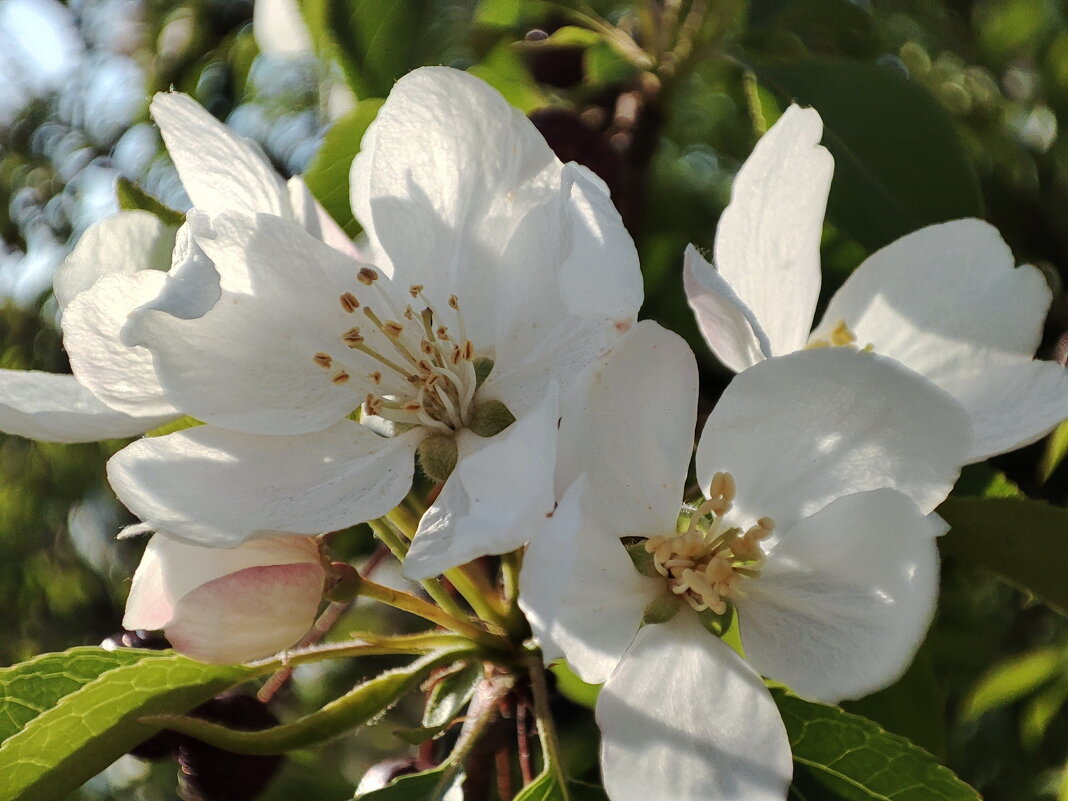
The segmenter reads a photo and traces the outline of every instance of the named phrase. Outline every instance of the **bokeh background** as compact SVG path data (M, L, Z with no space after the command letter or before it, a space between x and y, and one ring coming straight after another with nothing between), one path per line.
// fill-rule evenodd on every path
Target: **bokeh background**
M189 93L238 132L258 142L284 176L301 173L350 234L359 230L345 206L344 175L363 129L396 77L419 64L446 64L475 71L532 117L561 157L586 163L606 180L641 253L648 294L644 313L687 336L702 362L706 411L729 379L698 339L681 291L681 254L688 241L708 248L738 166L789 96L817 105L841 151L823 244L825 299L868 252L923 224L969 215L983 216L999 228L1019 259L1041 267L1055 294L1040 357L1065 360L1068 301L1062 286L1068 266L1068 59L1068 4L1055 0L720 0L693 18L694 2L539 3L528 0L316 0L304 4L307 25L292 2L229 0L0 0L0 367L67 371L51 291L51 274L87 226L124 206L160 203L181 212L189 204L146 109L152 93L173 88ZM1063 617L969 561L947 557L938 616L916 662L899 685L850 706L932 751L992 801L1068 800L1068 628ZM103 481L103 461L124 443L53 446L0 435L0 665L79 644L95 644L119 629L124 598L143 543L113 539L129 518ZM265 798L348 799L367 766L403 749L388 722L290 759ZM968 470L957 492L976 493L1000 473L1032 498L1068 503L1068 468L1060 464L1068 431L1057 437ZM79 799L173 799L175 766L125 758L80 791ZM306 668L278 702L278 714L323 703L375 666L364 664ZM566 741L576 774L593 768L597 736L586 711L561 699ZM406 623L357 608L345 625L387 627ZM357 529L342 541L353 558L370 553L370 540ZM1068 557L1068 530L1064 550L1033 559Z

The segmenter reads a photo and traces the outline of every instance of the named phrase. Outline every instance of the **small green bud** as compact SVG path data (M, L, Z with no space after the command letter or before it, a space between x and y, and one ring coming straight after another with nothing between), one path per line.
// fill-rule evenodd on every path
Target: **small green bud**
M681 598L670 592L667 592L651 602L645 609L642 620L642 625L647 625L663 623L673 618L680 608Z
M326 590L324 594L327 600L334 602L342 602L354 599L359 595L362 579L357 571L351 564L344 562L332 562L329 567L326 580Z
M494 360L487 357L479 357L473 360L473 367L475 372L476 382L476 388L481 386L490 374L494 366Z
M424 474L434 482L441 483L447 480L456 466L458 459L458 449L453 435L435 434L424 439L417 450L419 464Z
M480 437L491 437L501 432L515 422L515 418L502 401L490 400L479 404L475 407L466 427Z
M621 542L639 574L648 577L657 577L659 574L655 566L653 554L646 550L645 545L647 538L634 536L620 538Z

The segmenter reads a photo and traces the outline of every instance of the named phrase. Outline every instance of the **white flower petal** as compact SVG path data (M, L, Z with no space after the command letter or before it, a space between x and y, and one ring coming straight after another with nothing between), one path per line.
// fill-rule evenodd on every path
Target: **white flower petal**
M745 597L737 602L743 644L748 659L759 672L787 685L806 698L827 703L864 696L894 682L908 666L925 635L935 608L938 585L938 554L934 539L946 529L936 514L925 518L910 499L890 489L842 497L780 535L760 576L744 583Z
M325 370L313 359L321 351L331 355L340 367L356 359L340 338L355 322L339 305L338 295L358 285L355 276L361 265L310 236L294 222L264 215L254 219L225 214L212 220L216 238L202 241L222 280L221 300L200 317L186 320L150 306L133 312L122 334L125 342L144 345L152 354L156 371L168 398L187 413L206 422L249 433L292 434L322 429L344 418L362 403L371 383L366 376L372 368L348 371L352 380L342 385L330 380L337 371ZM179 306L188 294L175 288L174 297Z
M561 266L561 295L569 311L576 316L626 321L635 320L644 292L637 251L631 238L603 183L598 178L591 180L589 171L570 163L564 166L563 177L565 184L570 183L570 200L569 217L572 241L570 250Z
M834 166L830 153L818 144L822 134L822 121L815 110L791 106L760 140L734 180L731 202L723 212L717 227L714 254L715 267L760 322L769 337L774 356L785 354L801 348L808 339L820 286L820 264L819 249L826 204Z
M994 227L980 220L966 219L927 227L899 239L869 257L845 282L832 299L814 337L824 336L841 319L856 333L859 346L871 344L876 352L893 357L939 384L952 376L1030 358L1038 344L1051 293L1040 271L1030 266L1015 268L1012 254Z
M298 436L248 435L209 426L196 427L162 437L142 439L128 446L109 460L108 474L112 487L126 506L153 528L196 544L227 547L279 530L308 535L335 530L381 516L394 507L410 489L414 468L413 453L424 432L416 430L392 439L382 438L355 422L345 421L322 431Z
M684 256L684 286L689 304L694 313L700 331L712 351L723 364L734 371L739 372L771 356L771 346L763 329L753 313L721 275L698 252L693 245L689 245Z
M990 456L1014 450L1038 439L1068 417L1068 370L1054 362L1028 360L942 379L941 386L961 402L970 415L975 437L968 462L982 461Z
M137 435L157 427L171 419L175 415L129 415L111 408L102 402L71 375L19 370L0 370L0 431L37 440L63 443L86 442Z
M123 621L124 629L163 629L174 618L174 606L183 597L201 585L227 575L252 567L292 564L320 564L319 548L314 539L300 536L266 536L243 544L235 548L216 548L194 545L158 532L149 541L133 578Z
M200 661L222 664L232 664L268 656L295 644L308 632L314 622L322 596L323 571L321 566L305 563L246 568L202 585L176 602L174 621L165 628L165 635L177 651Z
M121 211L92 225L85 231L72 251L56 270L53 281L55 297L62 310L78 294L88 289L102 276L114 273L128 274L151 268L165 270L170 266L170 257L175 241L175 229L162 223L156 216L144 211Z
M682 338L651 321L642 321L606 357L585 372L563 406L557 474L558 495L584 472L601 507L598 514L602 527L618 536L649 535L673 531L680 507L692 451L697 408L698 374L695 358Z
M286 186L257 145L238 136L186 94L173 93L156 93L150 107L152 116L159 127L168 152L175 164L183 185L195 208L211 215L232 211L254 214L260 212L292 217Z
M605 788L613 801L647 801L651 798L687 801L783 801L792 775L792 760L786 731L774 702L759 676L728 646L703 629L692 614L679 614L666 624L644 626L599 696L595 715L602 733L602 772Z
M422 518L404 565L404 575L411 579L428 578L483 555L507 553L523 545L554 506L553 476L559 404L558 393L554 385L536 407L499 434L489 438L481 438L468 431L460 431L456 438L459 454L458 463L435 502Z
M696 454L697 478L706 490L715 471L732 472L737 484L736 517L746 525L762 516L771 516L782 531L842 496L873 489L888 488L901 490L928 513L948 495L970 448L972 434L966 411L950 396L930 382L890 359L842 347L804 351L763 362L739 374L726 389L707 421Z
M112 408L134 415L178 415L177 411L165 398L148 351L140 347L130 347L121 342L120 333L131 311L157 295L167 280L165 274L155 270L143 270L133 274L113 274L102 277L88 289L80 293L67 305L62 318L64 341L73 371L81 383Z
M313 196L301 177L295 176L286 183L295 220L299 223L313 236L353 259L362 260L362 256L353 242Z
M636 634L647 606L667 590L663 580L639 575L619 539L620 533L604 525L598 514L604 507L583 476L566 494L551 518L530 542L525 553L520 582L520 602L548 662L563 656L583 681L596 684L605 682Z
M455 283L457 274L470 268L482 245L473 234L490 231L487 206L508 202L506 195L558 162L532 123L483 81L455 69L428 66L408 73L395 84L364 139L359 153L351 166L351 205L376 250L385 252L402 282ZM450 281L429 281L429 276L411 274L429 268Z

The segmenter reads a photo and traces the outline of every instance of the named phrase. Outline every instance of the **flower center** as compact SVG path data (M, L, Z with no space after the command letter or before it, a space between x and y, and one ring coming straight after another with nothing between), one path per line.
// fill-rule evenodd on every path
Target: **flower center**
M831 347L846 347L856 350L872 351L873 347L870 343L862 348L858 347L856 334L849 328L844 319L839 319L827 338L812 339L805 345L804 350Z
M491 360L475 356L475 347L468 337L458 298L453 294L447 301L448 310L437 308L427 299L422 285L411 285L407 291L415 306L388 280L366 266L357 273L359 286L338 296L343 311L363 320L340 334L337 348L314 354L313 361L327 372L332 383L339 386L347 384L353 376L362 373L368 381L359 384L375 388L362 399L363 415L377 416L400 424L419 425L448 435L472 422L474 393L493 365Z
M744 579L758 576L766 558L760 544L775 528L772 518L763 517L745 531L727 522L735 494L735 482L730 473L720 472L713 477L710 488L710 498L694 510L684 533L650 537L644 544L645 550L652 555L656 571L665 578L672 592L684 598L695 611L709 610L720 615L726 613L729 600L745 597L740 587Z

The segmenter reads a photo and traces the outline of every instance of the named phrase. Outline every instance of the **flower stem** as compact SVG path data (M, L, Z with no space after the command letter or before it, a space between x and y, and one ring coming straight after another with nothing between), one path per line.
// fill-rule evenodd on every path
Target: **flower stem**
M447 768L430 798L440 798L451 783L454 777L482 735L496 718L500 702L512 689L514 681L507 676L488 676L480 683L468 708L467 715L455 746L447 759Z
M408 548L402 537L394 531L388 520L384 523L379 520L373 520L368 523L375 535L385 544L398 560L402 563L407 553ZM420 580L420 585L445 612L458 619L464 619L468 616L461 607L450 597L445 589L437 579Z
M566 778L561 761L561 753L551 712L549 706L548 692L544 674L545 667L539 650L529 650L525 655L530 681L539 736L546 770L551 770L558 785L563 801L571 801Z
M503 630L507 630L507 620L505 614L491 602L496 593L485 578L463 567L446 570L444 576L455 588L480 618L499 627ZM413 513L402 505L387 513L386 520L395 530L409 541L414 538L419 520Z
M366 579L360 585L360 596L369 598L421 617L442 627L463 635L480 644L495 649L507 649L511 646L506 639L486 631L465 620L455 618L438 607L411 594L393 589Z

